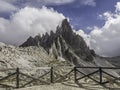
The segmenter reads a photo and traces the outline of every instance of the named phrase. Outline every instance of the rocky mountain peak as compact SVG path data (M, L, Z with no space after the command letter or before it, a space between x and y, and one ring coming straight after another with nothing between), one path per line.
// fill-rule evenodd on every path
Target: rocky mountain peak
M72 29L67 19L64 19L62 22L61 27L63 32L72 32Z
M61 26L59 26L56 28L56 32L55 33L52 31L51 30L50 35L47 33L41 37L39 36L34 37L36 38L31 38L31 37L25 42L20 46L22 47L33 46L37 46L39 45L43 47L49 54L53 54L56 58L61 57L65 59L73 62L73 63L77 62L78 63L80 58L81 59L88 61L92 61L93 59L93 55L92 55L90 50L88 46L86 44L82 37L73 32L73 31L68 21L66 20L68 19L64 19L61 24ZM76 60L78 61L73 61Z

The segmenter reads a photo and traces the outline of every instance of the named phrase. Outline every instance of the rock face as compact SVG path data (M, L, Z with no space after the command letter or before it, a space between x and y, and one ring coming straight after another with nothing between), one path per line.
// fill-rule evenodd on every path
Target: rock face
M9 45L5 45L4 43L0 43L0 68L17 68L15 67L24 68L34 68L47 66L52 66L56 68L56 66L58 66L62 69L58 69L58 72L64 71L66 67L62 68L62 66L68 66L72 64L76 65L77 66L91 66L110 67L114 67L114 65L113 65L107 61L98 57L97 54L95 57L95 53L94 51L89 49L86 44L82 37L74 33L70 25L66 19L61 23L61 26L58 26L55 33L51 31L50 34L46 33L46 34L42 36L38 35L37 36L33 38L33 37L28 38L28 40L19 47L17 47ZM95 70L87 69L78 69L80 70L86 74L92 73ZM42 74L41 71L39 73L36 69L35 71L30 71L31 73L29 74L33 74L38 76L37 77ZM118 75L117 71L112 71L108 70L107 72L112 75L117 77ZM23 70L27 73L30 72L27 70ZM3 76L3 73L0 73L0 76ZM59 73L55 74L58 75L58 74ZM66 71L68 70L67 68ZM5 75L6 77L6 72Z
M33 68L45 66L48 65L45 63L48 63L57 59L54 58L49 56L47 52L41 47L37 48L39 47L34 47L30 46L32 47L21 48L9 45L4 45L6 44L2 45L0 43L0 50L1 48L0 53L0 68L18 68L16 67L23 68Z
M50 34L50 35L47 33L41 37L40 35L35 36L37 37L31 38L33 37L28 38L28 40L21 45L20 46L20 47L37 46L41 46L50 54L52 54L57 58L61 57L70 61L74 63L75 64L76 64L80 61L78 60L81 59L87 61L92 61L93 59L93 54L92 54L90 49L89 48L86 44L82 37L73 32L73 31L70 25L67 20L68 19L64 19L61 24L61 26L59 26L56 28L56 32L55 33L51 31Z

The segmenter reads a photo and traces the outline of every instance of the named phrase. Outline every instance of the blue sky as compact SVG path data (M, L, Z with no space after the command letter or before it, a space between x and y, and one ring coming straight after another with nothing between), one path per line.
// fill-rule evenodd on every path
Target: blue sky
M116 2L120 1L120 0L95 0L93 1L97 4L93 6L91 5L85 5L80 2L80 0L77 0L73 2L68 4L62 5L53 5L49 6L52 7L59 12L63 13L65 16L70 18L70 21L72 25L73 25L76 30L80 29L80 28L84 30L84 31L88 33L89 32L91 31L87 29L87 27L91 27L96 26L100 27L103 26L104 22L104 20L98 18L99 14L101 14L107 11L113 12L115 9L114 4L115 6Z
M95 50L96 53L102 56L120 56L120 5L120 0L0 0L0 42L3 42L7 44L17 45L17 46L21 44L26 41L29 36L33 37L38 34L42 35L43 34L47 32L49 33L52 29L55 32L57 26L61 23L63 19L68 18L69 18L70 22L74 29L76 33L83 37L87 44L90 48Z
M64 2L65 0L57 0L61 2L55 3L57 2L53 3L55 1L49 0L38 0L39 2L39 3L35 0L36 1L28 0L11 0L11 2L8 0L4 0L7 1L8 1L14 5L19 8L22 8L26 6L30 6L40 8L44 5L48 7L52 7L53 8L59 12L64 14L64 15L70 19L70 22L71 24L74 28L76 30L82 29L83 30L87 33L89 33L91 30L93 26L95 26L100 27L104 25L104 20L100 19L99 18L98 16L103 13L107 11L114 12L115 8L114 6L116 3L116 2L120 1L120 0L67 0L69 2L65 3L67 2L64 3ZM9 19L9 18L11 14L11 12L7 12L7 11L5 12L0 12L0 16L5 18ZM50 3L45 3L48 1L53 1ZM85 4L84 2L87 2L85 1L89 2ZM61 3L62 1L63 3Z

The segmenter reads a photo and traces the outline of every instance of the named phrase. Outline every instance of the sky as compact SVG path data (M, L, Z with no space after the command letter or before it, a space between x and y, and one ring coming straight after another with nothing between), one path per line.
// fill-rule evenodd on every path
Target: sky
M59 25L63 19L68 18L71 25L75 31L75 32L83 37L87 44L90 48L95 50L96 53L102 56L120 56L120 28L120 0L0 0L0 42L3 42L9 44L15 45L19 45L23 43L29 36L33 36L33 37L38 34L44 34L45 32L49 32L48 33L52 30L55 32L57 25Z

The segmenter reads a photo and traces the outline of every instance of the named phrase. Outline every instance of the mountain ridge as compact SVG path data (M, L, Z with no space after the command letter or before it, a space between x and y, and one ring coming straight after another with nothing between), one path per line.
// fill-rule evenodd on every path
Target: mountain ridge
M30 37L28 38L26 42L25 42L21 45L19 46L21 47L36 46L41 46L49 53L53 53L53 54L56 58L60 56L61 58L61 56L66 59L70 61L73 59L73 60L76 59L75 55L76 55L80 58L87 61L91 61L93 60L93 56L95 55L93 50L90 50L88 46L86 44L82 37L73 32L73 31L68 21L66 20L68 19L64 19L61 24L61 26L59 26L56 28L56 32L55 33L52 31L50 32L50 36L46 31L46 34L41 36L39 35L35 36L34 38ZM75 54L71 59L72 54L71 56L71 51Z

